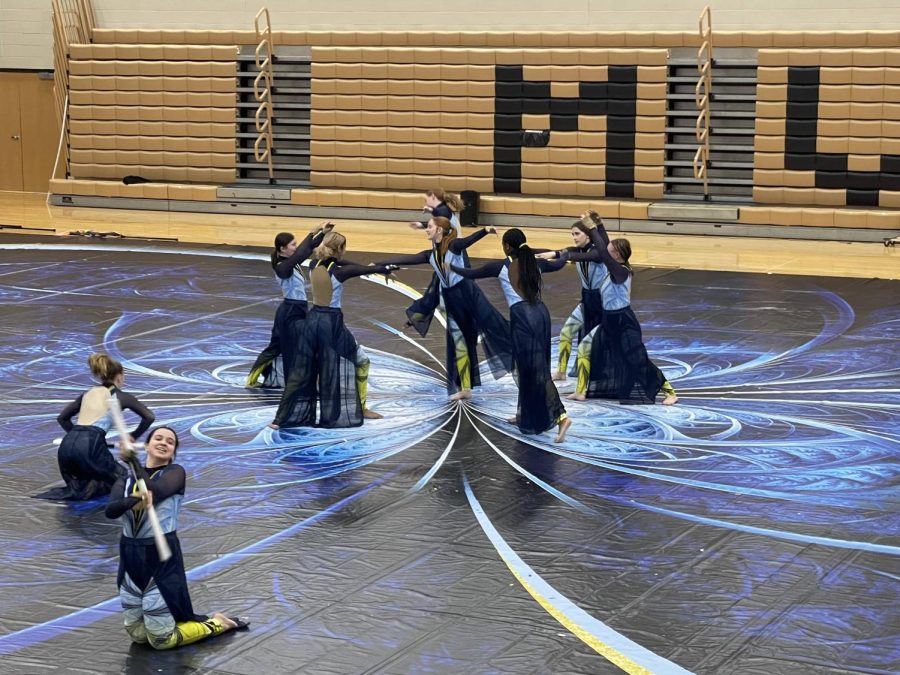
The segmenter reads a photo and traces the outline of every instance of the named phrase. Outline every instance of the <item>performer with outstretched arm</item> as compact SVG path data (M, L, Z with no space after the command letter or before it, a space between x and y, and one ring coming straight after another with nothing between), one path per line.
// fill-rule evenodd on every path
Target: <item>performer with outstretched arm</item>
M469 279L497 277L510 308L511 337L516 376L519 391L516 416L508 421L516 425L523 434L538 434L558 425L555 443L563 442L571 422L560 399L550 373L550 318L548 310L541 300L541 272L557 271L565 264L564 260L551 262L536 259L521 229L513 228L504 233L502 241L506 258L489 263L479 268L467 269L453 267L453 271Z
M461 227L458 214L462 210L463 205L459 195L446 191L441 188L435 188L425 191L425 203L423 207L423 212L428 215L424 221L413 221L409 223L410 227L421 230L426 228L429 219L436 217L443 217L450 221L454 229L461 235Z
M183 557L176 531L180 509L185 493L186 475L183 467L173 463L178 449L178 437L173 429L162 425L151 432L146 447L146 463L141 467L127 443L120 444L121 458L135 467L136 477L120 477L114 485L106 511L107 518L122 518L123 529L120 541L120 557L117 582L124 613L124 626L133 642L148 643L155 649L164 650L188 644L238 628L246 628L249 622L242 618L229 618L219 611L207 616L195 614L188 591ZM154 542L146 510L150 505L154 506L172 556L162 562ZM148 490L143 497L138 494L137 479L143 479Z
M565 380L570 355L577 335L578 343L596 326L602 321L602 308L601 288L609 272L602 261L599 251L606 248L609 242L605 229L598 228L597 224L602 222L595 212L587 211L580 220L574 222L571 227L571 234L574 245L560 251L541 252L535 251L538 259L553 259L559 257L564 250L567 254L566 259L575 264L581 284L581 299L565 322L560 332L558 365L553 380Z
M577 359L578 378L575 392L569 395L570 399L583 401L587 398L613 398L624 404L653 404L659 391L664 391L663 405L673 405L678 399L676 393L659 368L650 360L643 342L640 324L630 306L630 300L633 271L628 261L632 253L629 240L620 238L610 241L606 247L598 249L603 263L609 273L601 288L603 307L602 321L579 343ZM603 225L598 223L601 236L605 236Z
M113 422L108 412L110 397L117 398L122 408L131 410L141 418L140 424L130 433L133 439L139 438L154 422L154 414L133 396L121 390L125 379L122 364L103 353L93 353L88 359L88 364L93 375L100 381L99 385L92 387L66 406L56 420L66 432L59 446L57 456L60 473L66 483L65 487L54 488L36 497L54 500L85 500L107 495L119 476L124 473L124 468L116 462L106 443L106 435ZM73 424L72 420L77 414L77 423Z
M305 319L308 310L306 282L302 270L302 264L321 242L324 235L334 227L332 223L323 223L317 231L310 232L299 244L292 233L281 232L274 239L274 249L271 255L271 264L282 291L284 299L277 308L268 346L259 355L252 366L246 383L247 387L271 387L280 386L278 374L274 367L276 358L281 354L283 366L285 380L293 360L293 351L282 347L292 344L289 335L294 321ZM261 376L263 380L262 385L258 382Z
M447 218L435 217L429 221L425 233L432 244L432 248L416 254L397 256L378 264L411 265L430 264L434 271L431 282L423 297L413 302L407 310L408 321L422 336L426 335L435 311L440 306L445 310L447 317L447 349L446 366L448 377L447 387L451 400L471 399L471 388L481 385L476 345L480 334L491 371L498 377L512 369L512 348L510 343L508 322L490 303L476 284L454 271L453 267L465 268L467 264L465 250L488 234L496 234L494 227L482 228L467 237L460 237Z
M344 323L342 308L343 283L350 279L368 274L389 274L396 266L364 266L351 263L341 264L347 241L341 233L330 232L314 252L315 261L310 266L313 305L298 337L296 361L285 386L281 402L271 427L317 426L330 428L360 426L364 419L380 419L382 415L366 408L369 365L369 358ZM319 418L315 419L318 402Z

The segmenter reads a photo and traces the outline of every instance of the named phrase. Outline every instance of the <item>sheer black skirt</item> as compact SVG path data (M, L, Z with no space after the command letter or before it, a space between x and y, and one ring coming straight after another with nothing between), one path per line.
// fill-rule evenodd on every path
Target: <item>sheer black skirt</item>
M652 404L666 379L661 370L650 360L642 339L641 327L631 308L627 307L623 309L604 312L602 324L595 333L591 347L590 375L586 394L588 398L603 398L618 399L621 404Z
M407 311L408 321L422 336L426 335L439 299L437 293L441 294L447 315L455 321L463 335L470 365L471 386L475 387L481 385L477 348L478 338L480 334L488 365L494 377L499 378L512 370L513 364L509 322L488 300L478 285L472 279L463 279L453 286L439 289L436 274L423 297L413 302ZM446 340L447 390L451 394L459 390L461 382L457 366L456 345L448 330Z
M259 376L263 377L263 386L269 388L282 386L288 375L292 366L295 355L295 341L297 337L294 322L305 320L307 313L307 301L299 300L285 299L278 306L273 323L269 344L258 356L251 368L250 375L251 384L255 383ZM282 356L282 365L280 374L277 362L278 356Z
M518 390L517 416L519 430L526 434L539 434L555 426L562 415L566 412L551 376L550 332L551 324L549 313L545 305L540 301L533 303L523 301L510 306L511 339Z
M603 307L600 289L587 289L582 286L581 293L581 300L583 315L583 323L577 336L580 341L597 326L602 323L603 315Z
M331 428L360 426L363 422L363 410L358 390L355 363L358 346L356 339L345 326L341 309L313 306L304 322L294 322L296 354L274 422L281 427L314 426Z
M164 534L172 554L168 560L160 562L153 537L137 539L124 536L120 537L120 557L117 575L117 586L122 587L126 573L141 591L146 591L151 581L154 581L169 610L176 622L207 620L207 616L195 614L188 589L182 550L176 532L169 532Z

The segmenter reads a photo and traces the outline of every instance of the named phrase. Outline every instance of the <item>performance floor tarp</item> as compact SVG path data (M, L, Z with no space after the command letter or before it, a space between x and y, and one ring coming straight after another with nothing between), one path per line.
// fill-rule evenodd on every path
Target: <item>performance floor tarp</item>
M439 323L424 340L403 328L409 296L427 285L428 269L400 270L397 281L369 278L347 281L344 297L345 322L371 355L370 405L385 417L354 429L269 430L279 392L243 388L249 366L267 342L279 293L264 251L142 242L15 238L0 239L0 398L0 566L0 671L11 673L572 673L677 672L762 674L835 672L890 673L900 670L897 410L900 403L900 282L643 269L635 277L633 302L651 356L679 391L678 406L622 406L612 401L565 402L574 422L565 444L554 445L552 433L525 437L505 421L515 410L516 383L483 373L484 385L464 407L447 401L443 379L444 337ZM104 501L62 504L32 498L59 481L54 440L62 435L55 416L91 383L85 356L105 350L125 365L127 389L179 431L188 483L179 529L195 609L250 616L252 628L165 653L130 643L123 627L115 583L120 526L103 516ZM572 268L545 277L544 297L557 331L580 297ZM479 283L505 314L496 280ZM375 259L350 251L355 262Z

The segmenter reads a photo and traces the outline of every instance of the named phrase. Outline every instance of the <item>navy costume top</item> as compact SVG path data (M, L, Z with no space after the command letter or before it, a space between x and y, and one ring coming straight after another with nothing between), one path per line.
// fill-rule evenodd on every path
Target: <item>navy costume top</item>
M504 259L492 261L478 268L467 269L454 267L454 272L466 278L484 278L495 277L499 279L502 290L509 306L525 301L515 289L513 284L509 278L509 268L513 258L508 257ZM551 261L540 259L535 259L539 269L542 273L560 270L567 262L563 258Z
M483 228L466 237L456 237L450 243L446 253L441 259L440 250L440 244L434 243L431 249L414 254L398 256L392 259L379 262L383 265L407 265L430 264L435 272L443 289L455 286L466 275L461 275L455 270L466 267L467 262L465 250L488 234L487 229ZM450 269L446 269L445 265L449 265Z
M391 271L383 265L376 265L366 266L330 258L325 260L314 261L310 266L310 275L319 268L326 270L330 278L331 290L327 305L318 303L314 292L313 305L340 309L342 301L343 283L349 279L370 274L387 274Z
M275 266L275 275L280 285L285 299L307 301L306 281L302 273L301 263L311 255L314 248L319 245L324 237L324 231L320 230L315 233L309 233L297 247L294 253L288 257L280 257Z

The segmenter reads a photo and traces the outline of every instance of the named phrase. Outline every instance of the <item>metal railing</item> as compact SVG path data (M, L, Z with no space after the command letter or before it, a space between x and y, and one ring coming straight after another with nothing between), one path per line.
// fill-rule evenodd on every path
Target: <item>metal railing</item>
M274 183L273 155L273 132L272 128L273 112L272 98L273 80L272 68L273 64L272 38L269 12L267 8L261 8L254 19L257 42L255 53L255 62L258 72L254 80L253 86L255 99L259 102L255 115L255 125L258 135L254 143L254 157L257 162L267 162L270 183ZM260 28L260 19L263 15L265 19L265 26L261 32ZM264 51L265 57L261 57ZM265 148L261 150L263 144Z
M701 13L699 19L699 28L701 43L697 53L697 66L699 74L699 78L695 88L695 104L699 111L695 124L695 133L699 146L693 160L694 178L703 180L704 197L708 198L709 194L708 177L708 171L710 163L710 135L711 131L710 110L712 90L713 45L710 7L706 6Z
M57 120L60 126L60 142L53 174L55 176L61 155L65 169L65 176L69 176L69 139L67 113L69 86L69 71L68 64L71 44L86 44L92 42L93 32L95 26L94 13L91 0L51 0L54 68L54 97Z

